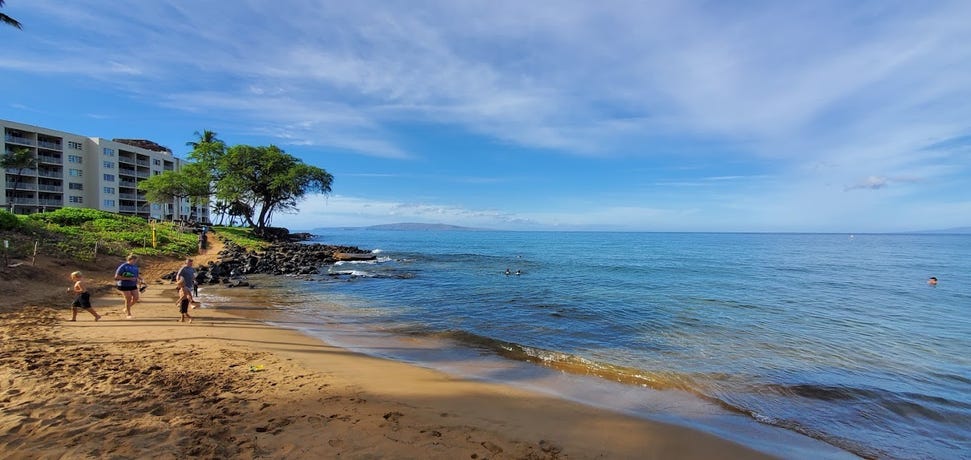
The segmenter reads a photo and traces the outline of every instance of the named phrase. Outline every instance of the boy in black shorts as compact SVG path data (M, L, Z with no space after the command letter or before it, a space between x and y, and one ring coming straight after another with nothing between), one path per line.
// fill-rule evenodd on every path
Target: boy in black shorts
M183 280L180 278L177 282L177 287L179 295L179 298L177 302L181 315L180 322L185 322L187 318L190 324L193 319L188 313L190 301L191 297Z
M79 307L90 313L95 317L95 321L100 320L101 316L93 309L90 300L90 295L84 286L82 279L82 274L79 270L71 273L70 277L74 284L71 288L68 288L68 292L72 292L77 295L72 304L72 317L71 321L76 321L78 310Z

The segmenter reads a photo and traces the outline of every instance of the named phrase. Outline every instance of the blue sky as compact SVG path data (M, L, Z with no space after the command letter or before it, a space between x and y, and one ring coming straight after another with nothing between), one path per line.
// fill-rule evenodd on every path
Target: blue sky
M513 230L774 231L880 232L971 226L971 2L857 1L853 2L657 1L191 1L151 2L8 0L2 11L24 23L24 30L0 27L0 118L96 137L148 138L184 156L195 131L212 130L230 144L274 145L335 175L332 195L308 197L296 215L277 215L272 223L297 229L404 222L429 222Z

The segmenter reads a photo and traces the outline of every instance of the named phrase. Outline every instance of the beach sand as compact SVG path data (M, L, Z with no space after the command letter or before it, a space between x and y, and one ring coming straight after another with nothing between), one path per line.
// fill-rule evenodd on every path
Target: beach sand
M349 352L295 332L209 308L189 310L195 318L192 324L180 323L173 285L156 279L180 267L180 260L142 260L143 270L151 286L133 308L134 319L125 319L122 297L109 286L116 260L104 260L80 268L94 274L89 284L99 286L94 308L104 316L98 323L88 312L79 312L77 322L71 322L68 273L78 268L48 259L34 267L6 268L0 287L13 294L0 310L0 458L362 458L525 459L562 458L754 459L768 456L711 435L682 427L630 417L504 385L459 379L433 370ZM198 262L214 257L217 248Z

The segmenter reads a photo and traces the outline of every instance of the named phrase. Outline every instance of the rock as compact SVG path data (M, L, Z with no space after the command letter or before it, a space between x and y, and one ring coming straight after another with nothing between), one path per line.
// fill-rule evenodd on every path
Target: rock
M197 278L201 284L233 283L248 274L299 275L316 275L324 265L331 264L339 260L372 260L376 257L369 252L356 247L315 244L302 244L289 241L273 243L262 252L248 252L243 248L230 242L226 243L223 250L219 254L220 258L218 262L211 262L208 266L199 268ZM276 234L283 234L283 230L270 230ZM234 286L248 286L237 282Z

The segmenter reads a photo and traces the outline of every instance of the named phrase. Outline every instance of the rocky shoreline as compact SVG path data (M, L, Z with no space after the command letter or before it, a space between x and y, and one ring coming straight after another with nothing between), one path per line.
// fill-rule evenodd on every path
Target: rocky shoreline
M372 260L376 257L368 251L354 246L329 245L316 243L312 244L299 243L290 241L274 243L262 251L250 251L227 240L216 261L197 267L196 282L201 285L225 284L229 287L252 287L245 279L245 275L256 274L287 275L314 275L319 273L321 268L342 260ZM167 280L175 280L176 271L161 277Z

